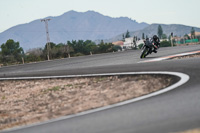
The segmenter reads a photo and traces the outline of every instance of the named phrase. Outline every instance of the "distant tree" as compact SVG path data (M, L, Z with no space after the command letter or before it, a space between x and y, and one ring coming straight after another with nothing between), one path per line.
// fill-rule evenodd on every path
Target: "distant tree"
M186 39L190 39L190 36L187 34L185 34L184 37Z
M142 35L142 39L145 39L145 36L143 32Z
M129 38L130 36L130 34L128 30L127 31L125 37L125 38Z
M64 57L65 47L64 49L65 45L66 44L60 43L56 45L51 49L52 58L63 58Z
M64 47L64 57L69 57L70 58L71 57L71 53L74 52L73 46L72 48L70 45L70 41L67 41L67 43Z
M191 32L191 38L194 39L195 39L195 31L194 27L192 27Z
M72 42L69 42L68 40L67 44L72 50L73 48L72 54L74 54L74 55L78 53L80 53L77 55L88 55L93 53L97 53L98 50L96 49L98 49L96 44L90 40L82 41L84 40L73 41L72 39ZM103 40L101 40L101 44L104 44Z
M29 54L33 54L37 56L41 56L43 52L42 49L43 48L32 48L34 49L30 49L26 52Z
M46 58L43 58L43 50L40 48L36 48L28 50L25 57L25 61L28 62L32 62L44 60Z
M47 55L49 49L49 54L50 59L53 58L54 58L55 49L53 48L57 45L56 44L52 42L48 43L50 44L46 43L43 53L44 53L44 55ZM49 45L49 48L48 47ZM45 57L46 56L44 56L44 57Z
M113 47L115 46L111 43L102 43L104 42L100 43L98 46L98 49L99 53L103 53L112 52L117 50L117 49Z
M83 40L78 40L76 46L77 49L75 50L78 52L84 54L87 52L85 45L86 45Z
M163 31L162 26L161 28L161 24L160 26L159 24L157 34L160 39L162 39Z
M123 33L122 37L122 41L125 41L125 35Z
M85 54L89 55L87 54L93 54L97 53L98 49L96 44L90 40L86 40L85 42L86 52Z
M104 44L104 42L105 41L101 40L100 44Z
M1 60L4 64L17 63L22 62L22 58L24 54L23 48L21 47L20 46L19 42L15 42L14 40L10 39L4 44L4 42L1 46L1 48L2 52L1 50L2 60Z
M107 48L102 39L101 42L98 46L98 52L102 53L106 53L107 52Z
M162 34L162 38L161 36L162 39L167 39L167 35L166 34Z
M77 53L81 53L82 52L82 48L83 40L77 40L79 41L73 40L71 42L69 41L68 40L67 45L73 49L72 55L76 54Z

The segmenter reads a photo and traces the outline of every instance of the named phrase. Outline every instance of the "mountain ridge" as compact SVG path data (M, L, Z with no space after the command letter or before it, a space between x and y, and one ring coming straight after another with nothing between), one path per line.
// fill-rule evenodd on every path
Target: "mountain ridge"
M153 35L157 35L157 30L159 25L161 25L161 26L163 30L163 34L166 34L168 38L168 36L173 32L173 35L176 36L180 37L181 36L185 36L183 35L188 34L192 31L191 30L192 27L196 30L194 31L200 32L200 28L197 27L189 26L181 24L161 24L156 23L152 24L148 26L143 29L136 31L130 31L130 36L137 36L138 38L142 38L142 34L144 33L146 38L146 34L148 37L152 37ZM120 34L112 38L106 39L103 41L108 42L112 42L122 40L122 35L126 33L121 33L123 34Z
M188 26L176 24L172 25L158 24L152 24L150 25L144 22L139 23L135 20L133 20L127 17L112 17L103 15L100 13L91 10L84 12L79 12L73 10L66 12L59 16L49 16L42 19L50 18L52 20L48 21L49 29L50 41L56 43L56 44L61 43L66 43L67 41L78 40L91 40L97 42L97 40L103 40L106 42L111 42L115 41L122 40L122 35L128 30L131 36L137 36L141 38L142 33L145 33L145 35L152 36L153 34L157 34L157 25L161 25L165 34L169 34L173 32L178 35L182 35L190 32L192 26ZM26 50L34 48L44 48L46 41L46 35L45 26L44 22L41 22L41 19L37 19L28 23L20 24L12 27L0 33L0 45L4 43L9 39L12 39L19 42L21 47L26 51ZM200 31L200 28L195 27L195 31Z
M56 43L65 43L72 40L85 40L89 39L90 40L105 39L113 37L128 30L133 31L142 29L149 25L146 23L139 23L127 17L111 18L113 17L105 16L95 11L79 12L73 10L66 12L59 16L48 16L43 19L49 18L52 20L48 21L49 29L50 41ZM37 19L28 23L20 24L12 27L1 33L0 34L0 44L5 43L8 39L12 39L20 42L20 46L27 50L32 48L43 47L46 43L46 39L45 24L40 21L42 19Z

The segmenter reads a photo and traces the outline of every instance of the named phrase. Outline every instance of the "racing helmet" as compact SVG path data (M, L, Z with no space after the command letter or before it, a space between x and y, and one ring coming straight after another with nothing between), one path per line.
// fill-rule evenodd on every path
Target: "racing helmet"
M158 39L157 35L154 35L153 38L154 42L155 41Z

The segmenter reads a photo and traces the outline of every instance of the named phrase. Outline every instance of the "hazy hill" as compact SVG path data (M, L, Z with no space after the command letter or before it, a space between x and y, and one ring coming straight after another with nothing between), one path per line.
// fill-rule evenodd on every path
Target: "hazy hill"
M144 33L146 38L146 34L149 37L151 37L156 34L157 36L158 25L162 25L161 26L163 30L163 33L167 35L168 37L172 31L174 35L179 36L184 36L185 34L189 34L191 32L191 28L193 27L189 26L188 26L176 24L172 24L168 25L164 24L152 24L150 25L145 28L141 30L130 32L131 37L132 36L136 36L140 38L142 38L142 33ZM117 41L122 39L122 35L125 34L125 33L121 34L120 34L112 38L105 40L107 42L112 42ZM194 27L195 31L200 32L200 28Z
M46 17L52 19L48 22L49 26L50 41L56 43L66 43L67 41L83 39L84 40L88 39L92 40L105 39L111 38L129 30L130 31L134 31L141 30L149 25L145 23L138 23L134 20L132 20L126 17L114 18L103 15L93 11L83 12L69 11L60 16L52 17ZM45 24L38 19L29 23L18 25L11 28L1 33L0 34L0 45L5 42L9 39L13 39L20 42L20 46L27 50L31 48L44 47L46 41Z

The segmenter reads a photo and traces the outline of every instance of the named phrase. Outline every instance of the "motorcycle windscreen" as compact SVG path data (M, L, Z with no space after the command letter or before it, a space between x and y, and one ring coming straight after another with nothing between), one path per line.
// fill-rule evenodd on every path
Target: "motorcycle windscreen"
M153 47L153 45L151 41L147 40L146 43L147 46L151 48Z

